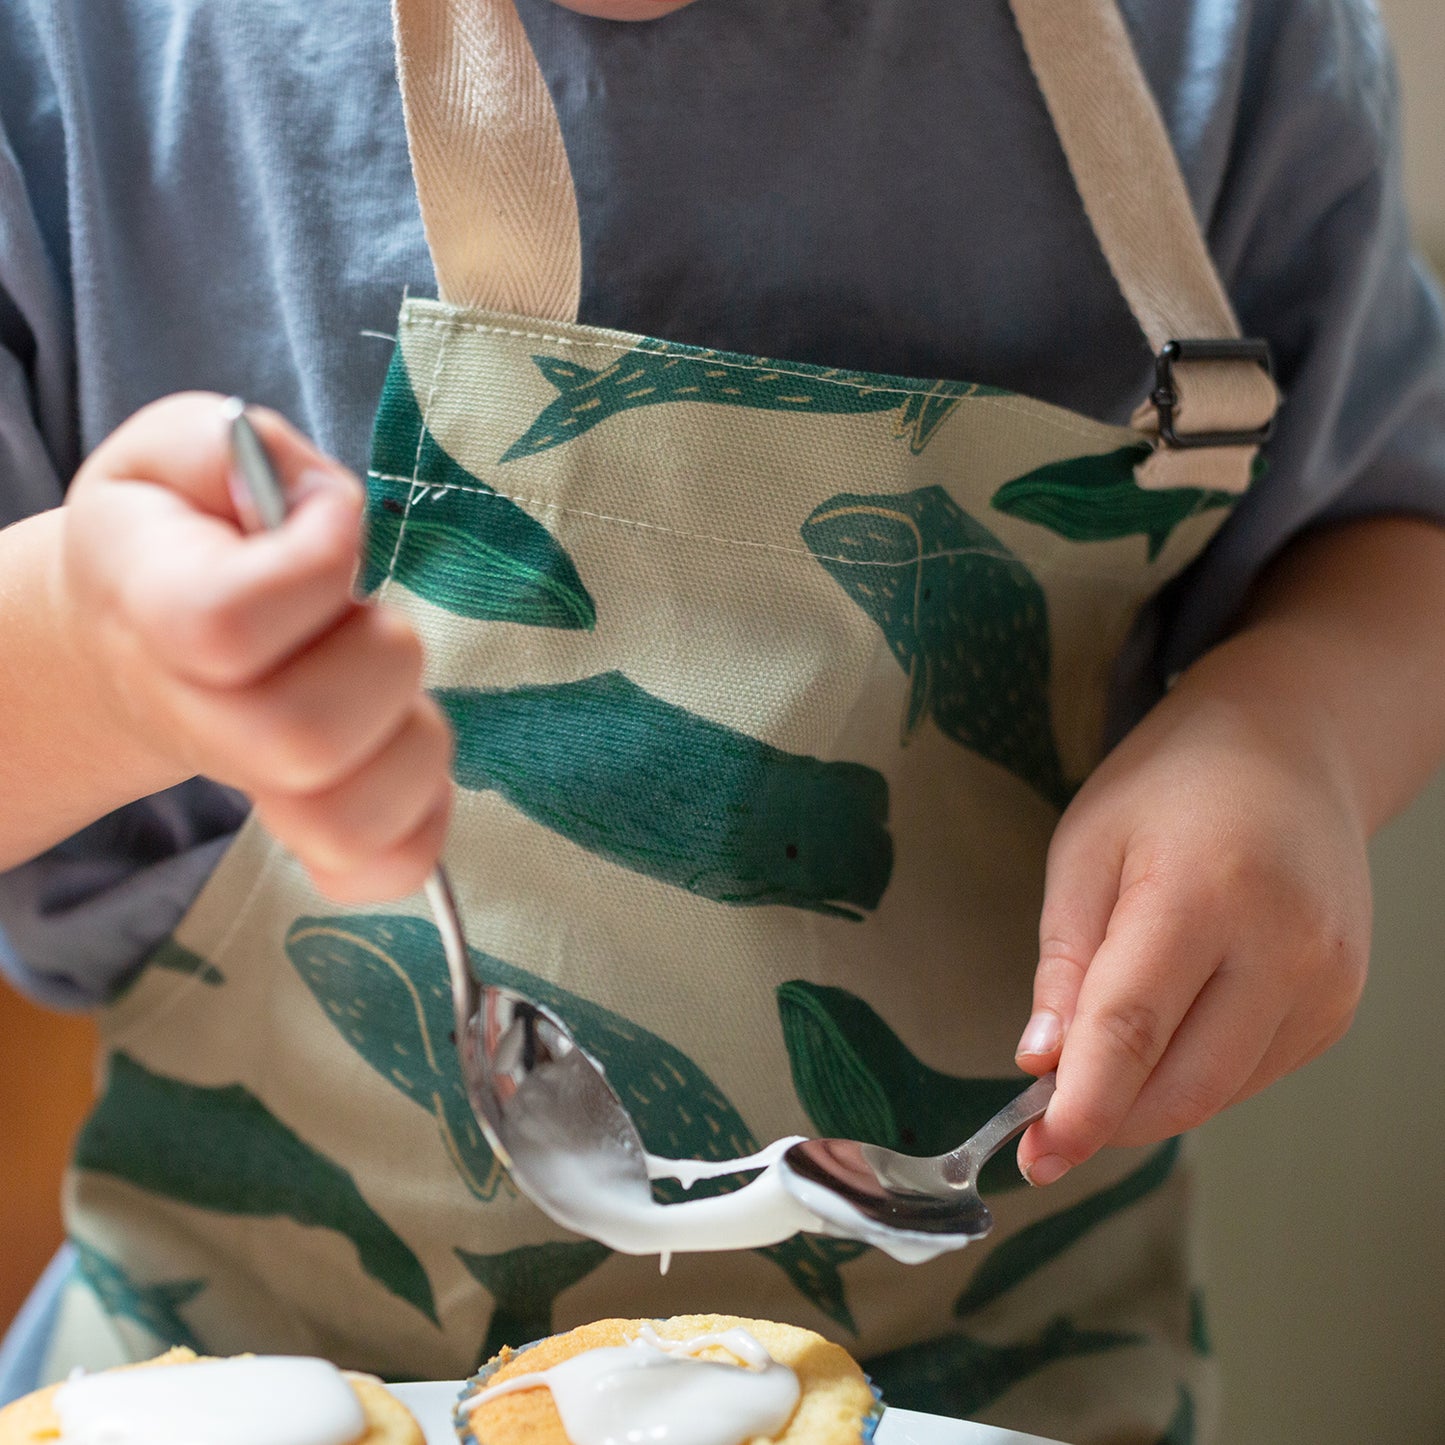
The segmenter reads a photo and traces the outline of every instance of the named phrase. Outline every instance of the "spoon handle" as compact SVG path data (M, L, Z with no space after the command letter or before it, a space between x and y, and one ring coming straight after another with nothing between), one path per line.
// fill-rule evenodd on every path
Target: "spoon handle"
M245 402L234 396L223 403L223 418L229 426L229 438L235 478L241 489L243 519L258 530L272 530L281 526L290 510L289 500L264 443L247 417ZM465 938L448 876L439 862L423 886L439 931L451 979L458 1035L477 1011L480 992L471 972Z
M1031 1123L1042 1116L1055 1089L1055 1074L1051 1071L1037 1079L949 1156L950 1162L957 1160L975 1173L995 1153ZM946 1173L954 1171L945 1166Z
M439 932L451 982L458 1043L460 1047L470 1020L478 1013L481 1000L480 988L472 972L464 933L449 878L443 865L438 862L424 884L424 891Z

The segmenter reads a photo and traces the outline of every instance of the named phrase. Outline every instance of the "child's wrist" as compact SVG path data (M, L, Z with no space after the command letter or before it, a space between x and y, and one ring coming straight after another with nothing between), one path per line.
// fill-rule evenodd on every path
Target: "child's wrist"
M1312 637L1308 629L1270 623L1240 631L1203 656L1182 675L1168 700L1172 705L1209 710L1239 738L1240 752L1266 756L1305 779L1309 786L1334 798L1339 814L1367 837L1380 820L1374 818L1368 781L1330 704L1338 660L1331 657L1328 640Z

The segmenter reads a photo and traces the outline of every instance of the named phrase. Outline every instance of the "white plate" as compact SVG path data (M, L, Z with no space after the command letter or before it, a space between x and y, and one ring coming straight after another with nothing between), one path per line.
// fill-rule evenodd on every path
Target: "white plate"
M875 1445L1058 1445L1038 1437L901 1409L887 1409L875 1435ZM452 1410L461 1388L460 1382L427 1382L391 1386L393 1393L407 1405L423 1427L429 1445L458 1445L452 1425Z

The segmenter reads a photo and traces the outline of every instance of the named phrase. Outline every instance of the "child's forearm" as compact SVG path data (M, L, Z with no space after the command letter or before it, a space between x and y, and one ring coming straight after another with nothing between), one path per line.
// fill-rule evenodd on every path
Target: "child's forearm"
M1302 537L1283 552L1262 579L1236 633L1184 674L1175 691L1200 703L1239 704L1258 725L1277 729L1281 739L1314 756L1349 797L1367 834L1373 832L1408 803L1445 756L1445 528L1420 518L1380 517L1349 522Z
M0 869L28 859L115 808L184 779L185 769L152 750L123 724L104 685L74 638L63 584L63 508L24 520L0 531L0 769Z

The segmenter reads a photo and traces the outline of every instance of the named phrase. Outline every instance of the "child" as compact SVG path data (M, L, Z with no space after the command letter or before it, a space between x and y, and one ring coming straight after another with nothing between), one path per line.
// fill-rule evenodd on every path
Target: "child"
M1044 55L1002 4L626 0L518 1L558 115L580 216L581 303L487 305L534 319L500 326L410 305L376 425L361 606L349 596L362 530L359 472L398 294L433 290L381 7L125 3L110 8L16 6L0 18L2 443L6 713L0 852L8 969L42 998L106 1002L107 1092L80 1142L69 1204L76 1267L10 1355L48 1374L180 1343L316 1351L396 1375L459 1375L483 1349L589 1315L700 1308L799 1314L851 1340L892 1400L1079 1440L1180 1438L1207 1414L1177 1230L1184 1180L1169 1139L1311 1058L1344 1032L1363 983L1370 911L1364 841L1427 778L1445 748L1438 620L1445 593L1445 384L1439 310L1405 243L1389 71L1375 17L1355 1L1125 6L1125 19L1244 334L1269 339L1284 399L1262 473L1245 495L1208 460L1161 487L1127 422L1153 382L1108 219L1094 207ZM999 1199L1000 1243L911 1272L831 1240L679 1264L658 1284L525 1212L465 1120L434 1007L442 974L416 890L450 823L478 964L555 1003L622 1086L652 1148L732 1157L772 1131L842 1133L929 1152L948 1147L1018 1086L1009 1059L1060 1084L1018 1156L1036 1191ZM195 385L273 404L262 428L300 504L275 536L236 530L218 400ZM443 209L487 188L427 142L426 6L403 4L403 77L437 276L469 278ZM544 145L513 196L545 191L558 174ZM250 826L214 870L249 801L280 853Z

